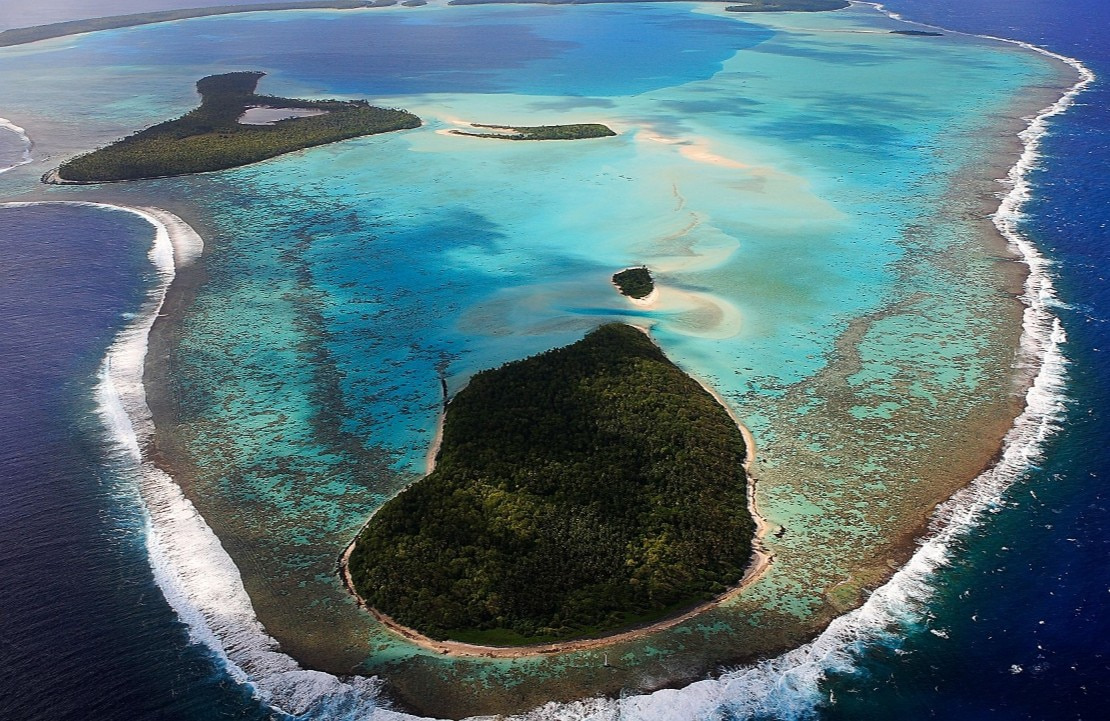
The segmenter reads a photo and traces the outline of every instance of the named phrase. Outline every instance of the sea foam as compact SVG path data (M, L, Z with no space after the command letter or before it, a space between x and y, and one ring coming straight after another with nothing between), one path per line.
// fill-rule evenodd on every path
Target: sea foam
M1060 348L1067 338L1052 308L1058 304L1048 261L1019 230L1023 207L1030 197L1029 172L1039 160L1039 147L1050 118L1065 111L1096 76L1079 61L1026 43L992 36L1072 65L1081 78L1057 102L1039 112L1020 135L1025 149L1003 182L1008 188L992 220L1029 268L1022 297L1026 305L1018 364L1033 377L1025 397L1025 407L1006 436L999 461L935 511L928 535L908 563L871 595L863 606L834 620L816 640L773 659L724 673L720 678L699 682L680 689L609 701L597 700L570 706L549 705L527 716L533 718L670 720L719 718L725 713L735 718L805 719L814 717L818 708L829 700L820 683L832 672L851 672L861 651L871 644L897 637L901 630L926 618L925 605L932 596L934 573L950 561L961 539L987 514L999 506L1004 492L1040 458L1046 440L1059 426L1065 402L1066 360Z
M1025 149L1002 183L1008 188L992 221L1029 269L1023 292L1024 310L1022 339L1016 368L1027 372L1032 379L1025 396L1025 407L1005 437L999 461L935 510L927 536L910 560L885 584L873 592L862 606L834 620L814 641L772 659L724 673L719 678L639 696L587 700L571 704L549 704L521 717L528 720L555 719L602 721L640 719L647 721L731 718L807 719L815 717L819 707L831 701L820 685L831 673L852 671L865 647L897 638L908 627L927 619L926 605L934 593L933 577L958 551L958 544L986 515L1000 506L1004 492L1040 459L1046 441L1059 426L1065 406L1066 359L1061 349L1067 337L1053 310L1059 303L1052 281L1051 264L1020 231L1022 209L1031 196L1028 172L1038 164L1040 141L1046 133L1049 119L1065 111L1096 76L1079 61L1023 42L985 36L989 39L1012 43L1069 64L1080 78L1061 98L1035 116L1020 136ZM902 18L874 5L894 18Z
M158 279L149 291L141 309L111 345L101 367L96 392L98 411L110 440L130 475L136 479L144 513L148 557L156 582L180 619L188 626L191 641L205 645L235 681L249 685L260 702L291 715L333 719L365 719L378 710L379 680L360 677L344 680L327 673L302 669L293 659L283 653L258 621L237 569L217 537L171 477L155 465L146 454L155 432L142 381L149 335L177 269L199 260L204 243L185 222L164 210L80 202L50 201L42 203L5 203L6 208L61 203L131 213L149 222L155 231L149 257Z
M1019 364L1032 375L1024 409L1005 438L999 462L937 509L927 537L909 562L859 608L834 620L816 640L784 654L680 689L667 689L644 695L548 704L518 717L524 721L638 719L657 721L719 718L723 713L738 718L808 719L828 699L820 684L832 672L851 671L863 647L899 635L899 630L924 618L934 572L947 564L961 538L1001 501L1002 493L1040 457L1045 440L1058 425L1063 406L1066 362L1060 347L1066 336L1052 309L1057 302L1048 262L1019 231L1022 208L1031 195L1027 175L1039 157L1038 148L1050 117L1065 111L1095 76L1078 61L1022 42L1008 41L1074 66L1081 78L1061 99L1035 117L1021 134L1025 149L1005 181L1008 188L993 221L1030 269L1024 289L1025 312ZM139 314L113 343L103 364L97 394L104 426L138 478L146 515L148 554L157 582L176 613L188 625L191 639L208 647L236 681L250 685L260 701L303 718L400 720L413 718L379 706L377 678L342 679L326 673L305 670L283 653L257 620L236 568L217 538L173 480L144 456L154 431L142 381L149 333L177 268L197 260L203 241L183 221L160 209L80 203L136 214L156 228L150 257L160 277Z
M21 157L19 161L11 165L0 167L0 173L4 173L22 165L33 162L32 152L34 145L31 139L23 128L4 118L0 118L0 132L6 131L14 134L18 136L20 141L23 145L23 149Z

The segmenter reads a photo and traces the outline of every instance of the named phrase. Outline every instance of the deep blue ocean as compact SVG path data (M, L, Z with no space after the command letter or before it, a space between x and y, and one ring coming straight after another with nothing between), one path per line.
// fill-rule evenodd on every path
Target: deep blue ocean
M1024 40L1081 60L1100 77L1065 115L1053 119L1023 230L1053 262L1068 344L1067 411L1042 460L964 542L955 563L939 573L926 621L862 649L853 670L831 674L824 685L830 701L791 712L821 719L1103 719L1110 716L1110 501L1105 483L1110 473L1110 382L1110 270L1110 8L1104 0L898 0L887 5L907 18L959 30ZM144 547L144 520L135 494L114 470L92 396L105 349L139 306L148 281L149 226L138 219L102 218L73 208L81 223L66 222L66 210L0 212L0 596L0 720L260 719L281 717L252 700L250 689L233 681L205 648L192 644L154 581Z
M939 575L940 591L931 606L930 630L942 630L944 637L925 631L908 634L896 652L881 645L873 648L858 672L831 680L836 700L820 717L834 719L1106 719L1110 713L1110 450L1106 441L1110 425L1110 295L1110 176L1110 5L1100 0L897 0L886 7L911 19L959 30L1023 40L1082 61L1098 78L1069 110L1052 122L1050 135L1043 140L1041 167L1030 176L1035 189L1023 230L1052 262L1063 307L1056 310L1068 334L1067 410L1061 431L1049 442L1043 462L1008 492L1005 503L966 543L958 564Z

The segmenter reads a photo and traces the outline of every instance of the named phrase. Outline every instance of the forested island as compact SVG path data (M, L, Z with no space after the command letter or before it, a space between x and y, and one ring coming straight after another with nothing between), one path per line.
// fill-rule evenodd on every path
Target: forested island
M846 0L748 0L742 4L726 7L725 11L742 13L751 12L819 12L839 10L849 7L851 3Z
M360 534L348 559L347 572L354 589L371 608L433 639L510 646L594 636L660 618L718 596L739 582L750 562L755 524L747 503L746 446L740 429L714 397L666 358L645 333L620 323L599 327L577 343L477 374L449 404L435 470L381 507Z
M499 132L477 132L454 129L449 132L453 134L475 137L509 140L572 140L616 136L615 132L603 124L573 124L542 126L509 126L471 123L471 127L493 130Z
M105 147L67 161L55 171L44 176L44 181L90 183L157 178L220 170L246 165L290 152L351 138L420 126L420 119L407 111L374 107L363 101L301 100L254 94L263 72L234 72L202 78L196 85L202 100L200 106L181 117L145 129ZM238 120L249 107L286 108L324 111L318 115L282 120L269 125L244 125Z
M621 294L636 299L646 298L654 289L654 281L648 268L643 266L623 270L613 275L612 280Z

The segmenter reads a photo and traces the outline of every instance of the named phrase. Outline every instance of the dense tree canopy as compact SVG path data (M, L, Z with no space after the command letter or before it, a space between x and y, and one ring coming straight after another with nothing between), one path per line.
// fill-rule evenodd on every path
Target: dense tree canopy
M654 289L654 282L649 269L644 266L626 269L613 275L612 280L622 294L637 299L647 297Z
M490 133L459 130L452 130L454 134L476 137L501 139L506 140L572 140L616 136L615 132L606 125L593 123L541 126L511 126L480 124L472 124L472 127L503 131Z
M744 438L729 415L700 385L672 364L644 333L619 323L600 327L578 343L479 374L450 403L435 471L381 507L361 534L348 563L354 586L370 606L433 638L512 645L596 634L652 619L716 596L738 582L750 561L754 524L747 505Z
M299 100L253 94L262 72L237 72L203 78L196 84L202 99L200 107L179 118L150 127L100 149L73 159L61 165L57 173L62 180L85 182L129 180L180 175L238 167L289 152L350 138L420 126L420 119L406 111L378 108L363 101ZM278 121L272 125L243 125L237 120L249 106L324 110L324 114Z
M745 0L744 4L726 7L726 11L733 12L785 12L789 11L818 12L844 9L850 6L849 0Z

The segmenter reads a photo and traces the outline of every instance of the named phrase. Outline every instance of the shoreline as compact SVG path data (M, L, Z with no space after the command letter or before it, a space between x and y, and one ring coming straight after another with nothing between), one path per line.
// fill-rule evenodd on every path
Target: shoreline
M370 613L379 623L418 647L446 656L465 658L479 657L484 658L512 659L591 650L636 640L676 626L726 602L737 596L757 581L772 564L774 557L764 543L772 525L758 510L755 498L757 480L751 473L756 451L755 437L719 394L702 379L684 370L686 374L707 391L728 414L742 434L745 444L744 470L747 481L746 493L749 511L755 524L752 546L752 559L740 580L735 585L716 597L654 622L597 638L580 638L548 643L516 646L492 646L453 641L438 641L400 623L366 603L355 588L349 570L349 560L362 530L374 518L372 512L356 535L339 556L338 571L344 587L360 608ZM428 456L428 474L434 469L434 461L442 436L446 408L440 415L436 435ZM650 331L642 326L629 324L650 338Z
M989 474L993 474L1002 464L1007 462L1012 450L1016 447L1011 445L1009 440L1019 429L1020 424L1032 402L1030 398L1034 391L1040 392L1041 386L1037 383L1040 379L1044 378L1050 369L1049 364L1054 361L1054 357L1046 356L1039 361L1039 367L1031 366L1023 370L1015 367L1010 375L1016 379L1019 375L1023 380L1021 382L1027 392L1022 395L1018 408L1019 413L1016 419L1011 415L1009 423L1010 431L1005 434L1007 439L997 448L996 453L984 462L984 472L971 480L964 490L969 492L978 487L979 479ZM1060 111L1049 113L1043 113L1034 119L1023 132L1021 144L1024 149L1018 159L1017 163L1011 166L1009 176L1014 185L1027 184L1025 180L1029 166L1022 166L1022 162L1028 158L1036 159L1036 143L1040 138L1032 139L1025 134L1036 133L1034 129L1038 122L1056 114L1066 108L1066 101L1070 102L1069 98L1073 98L1076 93L1069 91L1052 107L1061 106ZM1034 247L1027 241L1018 236L1019 240L1015 241L1009 238L1006 233L1000 230L1001 240L1016 248L1020 255L1011 258L1003 259L1016 264L1033 265L1031 258L1022 252L1022 244L1028 245L1031 253L1039 258L1039 254ZM931 512L926 520L931 528L927 535L930 539L934 539L938 536L931 529L939 517L943 523L948 523L947 514L951 512L947 509L955 503L955 496L936 507L935 512ZM903 569L911 573L915 571L917 565L920 565L918 558L922 555L924 546L934 541L926 540L925 544L914 541L911 545L906 545L907 555L912 556ZM997 204L997 215L1003 215L1004 205L1006 211L1016 213L1020 209L1022 198L1011 191L1003 200L1002 204ZM1037 301L1037 291L1023 282L1022 301L1026 310L1030 310L1030 302ZM171 306L170 297L179 290L176 279L167 295L166 304L167 308ZM902 571L892 571L887 575L889 579L892 575L895 580L890 583L899 583ZM1043 267L1043 258L1037 268L1030 268L1026 275L1031 276ZM221 649L226 649L228 645L225 639L216 642L220 646L216 649L219 654ZM158 364L159 360L150 355L150 364ZM831 632L836 632L833 626L823 622L822 627L827 625ZM1022 339L1023 345L1026 337L1026 331L1022 329ZM164 469L169 470L160 460L157 464ZM837 620L847 617L838 613ZM1011 199L1013 195L1013 202L1007 205L1007 201ZM169 321L165 318L159 318L159 324L164 320ZM1038 343L1043 343L1046 339L1041 339ZM1045 351L1046 355L1051 352L1051 346L1049 351ZM1050 336L1047 341L1054 342ZM1073 88L1080 87L1078 83ZM150 350L153 354L153 344ZM1012 157L1007 153L1005 157ZM813 643L817 643L822 639L819 639ZM956 495L961 496L962 491ZM168 312L176 312L176 309ZM192 620L186 622L192 624ZM1034 48L1039 52L1043 51ZM962 522L963 519L956 519ZM881 588L886 588L888 584Z
M13 133L19 137L24 146L21 156L19 161L11 165L4 167L0 167L0 174L13 170L19 167L33 162L33 157L34 143L27 134L24 128L17 125L6 118L0 117L0 130L7 131Z
M808 665L814 657L851 667L851 646L882 634L888 626L904 621L907 606L915 619L930 618L921 604L931 596L930 577L948 564L962 538L976 528L982 517L994 511L1004 492L1044 453L1044 441L1058 429L1068 362L1059 349L1066 338L1059 320L1047 309L1056 297L1051 278L1046 272L1048 262L1031 242L1019 233L1016 226L1022 207L1030 197L1028 173L1039 156L1038 148L1049 118L1066 111L1095 77L1081 62L1017 41L1007 41L1041 52L1070 65L1080 76L1056 101L1025 118L1025 129L1017 134L1022 151L1003 179L995 182L1010 183L1010 190L1001 196L989 218L999 239L1015 254L1014 261L1027 265L1022 294L1015 297L1024 307L1020 347L1014 350L1017 359L1011 369L1011 379L1024 375L1019 360L1034 361L1020 397L1020 406L998 448L971 480L947 499L928 510L923 538L913 540L913 551L907 561L891 571L863 603L833 618L813 640L772 659L784 671Z
M843 630L838 622L843 619L845 624L854 619L865 606L870 608L871 603L881 603L885 596L883 592L885 588L890 593L901 592L900 580L904 575L918 572L920 566L930 562L925 544L931 543L927 539L924 545L920 540L921 531L926 531L925 535L930 539L935 538L933 529L938 525L937 517L947 518L951 512L947 509L957 502L954 495L923 516L922 527L920 531L904 539L897 544L905 550L901 558L907 559L899 569L889 569L873 595L866 598L863 605L853 604L855 609L839 612L829 620L807 626L808 630L804 632L802 641L809 641L801 648L806 649L826 643L834 643ZM971 493L978 482L977 478L991 473L1009 454L1006 444L1002 444L989 456L984 458L979 466L980 473L970 476L972 480L957 496L965 491ZM764 657L769 656L789 663L798 649L797 641L789 646L776 645L778 650L758 655ZM679 689L688 688L688 684L697 679L693 677L675 677L657 686L661 688ZM421 707L416 698L402 692L398 695L389 694L401 702L402 706L418 711ZM735 658L735 663L751 664L757 658L752 653L738 654ZM1010 415L1006 425L1012 430L1007 436L1013 435L1015 426L1014 416ZM1011 256L1006 261L1022 263L1024 258ZM1018 409L1019 413L1028 406L1028 402L1023 400ZM544 656L539 654L529 653L531 657ZM999 207L997 201L992 205L992 209ZM1027 122L1022 124L1032 127L1033 123ZM485 650L476 656L486 656ZM525 707L517 707L517 710L525 710ZM1062 103L1067 94L1060 99ZM1001 160L999 165L1006 165ZM995 183L994 179L986 182ZM1016 169L1017 164L1010 167ZM1031 383L1036 386L1035 379ZM875 588L871 583L868 587ZM984 203L989 202L984 197ZM1000 136L1005 134L999 131Z
M647 268L647 265L642 265L630 266L623 268L615 273L610 279L610 285L615 288L619 296L629 301L635 305L648 310L654 309L658 301L660 293L659 282L653 277L649 279L652 281L652 289L647 295L638 298L624 293L620 286L613 279L618 275L626 271Z
M433 440L426 455L425 470L425 476L429 475L434 471L439 449L442 442L444 425L446 414L446 407L438 415Z
M180 278L199 265L205 241L191 226L169 210L145 205L79 200L0 201L0 206L19 207L57 204L90 207L139 216L155 229L147 256L158 275L134 319L118 333L104 355L95 392L96 409L109 442L117 451L127 473L133 474L137 499L146 518L144 540L150 570L168 605L187 628L191 642L204 645L215 655L215 661L236 683L250 683L260 701L283 714L301 715L313 709L324 693L344 697L348 704L368 716L379 707L379 681L375 678L355 677L344 680L328 674L304 669L295 659L282 653L277 642L258 621L238 568L161 459L156 448L154 415L148 402L146 372L155 361L154 329L165 320ZM199 586L191 579L203 579Z

